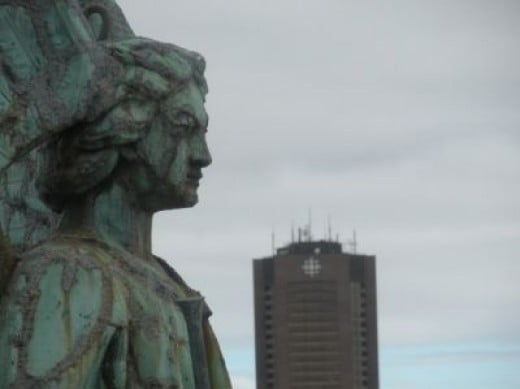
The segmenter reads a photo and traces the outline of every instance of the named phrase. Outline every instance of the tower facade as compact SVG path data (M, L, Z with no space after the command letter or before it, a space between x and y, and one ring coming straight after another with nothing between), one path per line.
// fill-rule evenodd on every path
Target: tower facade
M256 346L257 389L378 389L378 360L375 256L344 253L339 243L328 241L306 241L293 243L279 249L275 256L253 260Z

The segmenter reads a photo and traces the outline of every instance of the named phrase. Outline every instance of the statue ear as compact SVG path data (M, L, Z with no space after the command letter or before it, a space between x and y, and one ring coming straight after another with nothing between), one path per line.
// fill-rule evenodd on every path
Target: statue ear
M108 39L110 32L110 28L111 24L110 15L107 9L100 5L88 5L84 10L84 14L88 21L94 35L94 39L98 41L102 41Z

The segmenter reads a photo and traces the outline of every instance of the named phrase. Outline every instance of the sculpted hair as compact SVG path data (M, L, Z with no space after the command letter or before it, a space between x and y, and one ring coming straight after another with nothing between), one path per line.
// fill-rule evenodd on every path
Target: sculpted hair
M170 108L161 106L161 102L135 92L135 99L125 101L92 123L79 123L54 137L41 152L40 167L36 184L40 197L54 212L61 212L66 203L76 197L98 191L111 183L119 167L121 166L136 153L138 142L149 132L153 120L167 120L164 111ZM190 80L194 80L203 94L207 94L208 88L204 77L205 61L201 55L173 45L168 45L175 55L175 78L173 82L173 94ZM153 104L157 115L153 115L148 123L137 120L128 112L147 104Z

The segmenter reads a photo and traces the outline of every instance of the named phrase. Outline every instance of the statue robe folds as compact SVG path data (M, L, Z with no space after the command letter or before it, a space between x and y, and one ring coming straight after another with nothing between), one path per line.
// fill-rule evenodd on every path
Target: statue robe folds
M26 253L16 269L8 290L1 304L0 327L0 388L137 388L220 389L231 388L219 347L207 319L210 313L202 297L188 287L182 280L163 260L156 258L154 262L145 262L122 251L92 239L62 236Z

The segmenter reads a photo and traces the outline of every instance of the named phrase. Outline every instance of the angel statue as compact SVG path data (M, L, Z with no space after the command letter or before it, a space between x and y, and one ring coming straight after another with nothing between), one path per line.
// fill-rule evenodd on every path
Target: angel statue
M221 389L232 388L221 353L208 319L211 313L200 293L190 288L167 263L151 253L151 225L155 211L195 206L201 171L212 162L205 138L209 119L203 105L208 88L204 77L205 61L200 55L177 46L135 36L115 0L2 0L0 6L0 218L2 233L0 241L0 388L150 388Z

